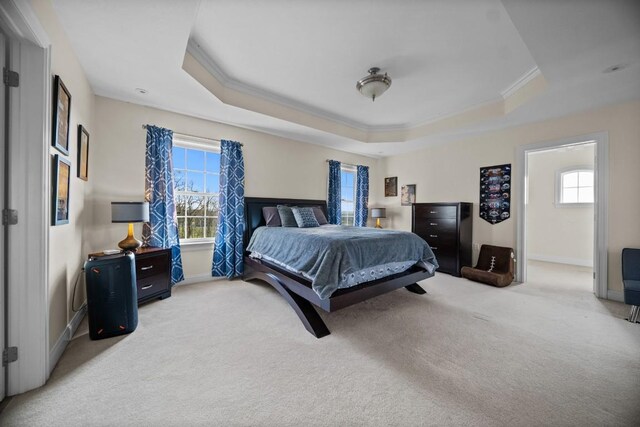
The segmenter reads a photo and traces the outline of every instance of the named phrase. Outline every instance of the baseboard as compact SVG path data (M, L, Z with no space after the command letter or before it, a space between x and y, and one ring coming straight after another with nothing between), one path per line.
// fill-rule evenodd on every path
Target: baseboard
M49 376L54 369L67 346L87 312L86 302L75 314L64 330L61 334L53 348L50 350L49 359L49 370L48 374Z
M624 302L624 295L623 291L609 290L607 292L607 299L620 302Z
M532 260L541 261L554 263L574 265L588 267L593 267L593 260L588 260L576 258L564 257L555 256L539 254L527 254L527 259Z
M212 277L210 273L208 274L203 274L186 277L184 280L174 285L174 287L177 286L187 285L215 280L219 280L222 278L216 277Z

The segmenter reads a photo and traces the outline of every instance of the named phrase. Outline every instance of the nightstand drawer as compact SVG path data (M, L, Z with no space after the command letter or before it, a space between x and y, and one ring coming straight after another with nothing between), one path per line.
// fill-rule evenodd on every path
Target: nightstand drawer
M156 275L158 276L147 278L142 280L138 279L137 283L137 287L138 297L139 300L148 296L162 292L167 292L169 289L169 284L166 279L165 275Z
M162 274L170 269L169 265L170 261L169 256L165 253L157 255L138 257L136 259L136 276L138 281L155 275Z

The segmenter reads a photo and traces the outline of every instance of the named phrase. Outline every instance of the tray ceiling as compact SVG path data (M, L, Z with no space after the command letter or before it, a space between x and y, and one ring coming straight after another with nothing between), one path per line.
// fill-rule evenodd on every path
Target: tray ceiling
M55 9L96 94L241 126L291 138L370 155L388 155L459 135L525 122L640 97L640 16L637 2L618 0L607 2L529 2L521 0L429 1L296 1L274 0L160 1L54 0ZM374 65L394 78L391 88L374 102L359 95L354 84ZM607 67L621 63L624 69L616 73L602 73ZM141 95L134 88L145 88L149 93ZM562 94L561 105L552 104Z

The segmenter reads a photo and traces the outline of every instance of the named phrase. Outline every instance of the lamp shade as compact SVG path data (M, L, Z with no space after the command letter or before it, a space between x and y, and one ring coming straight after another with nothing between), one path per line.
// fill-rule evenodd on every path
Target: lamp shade
M149 222L149 206L148 202L111 202L112 223L122 223L145 222Z
M386 208L372 208L371 210L371 214L372 218L386 218Z

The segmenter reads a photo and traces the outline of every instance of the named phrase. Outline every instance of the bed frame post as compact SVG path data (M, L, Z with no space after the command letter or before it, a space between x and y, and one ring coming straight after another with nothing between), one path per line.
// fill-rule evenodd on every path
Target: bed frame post
M307 330L309 332L317 338L321 338L330 334L330 332L326 325L310 302L287 289L274 274L258 271L250 267L245 262L245 273L243 276L243 281L260 280L266 282L276 289L285 299L297 315Z

